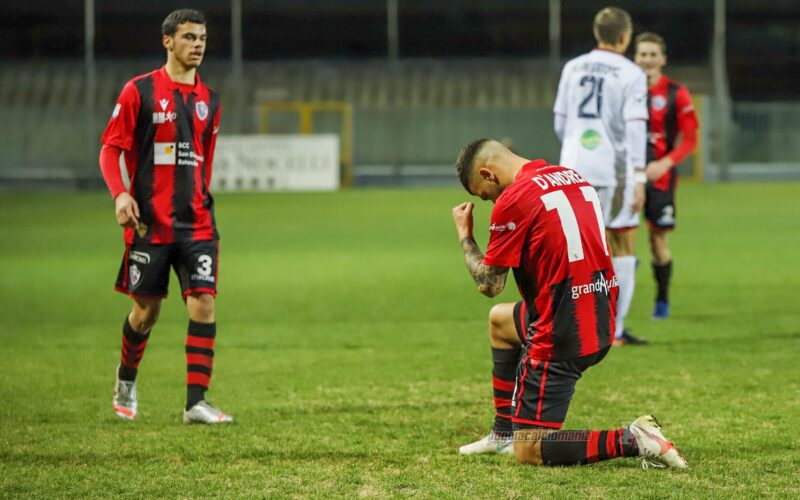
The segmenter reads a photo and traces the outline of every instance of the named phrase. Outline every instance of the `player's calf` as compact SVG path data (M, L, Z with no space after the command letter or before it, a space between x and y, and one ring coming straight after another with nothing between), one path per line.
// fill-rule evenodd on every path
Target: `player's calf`
M563 430L557 431L541 428L515 430L515 454L518 462L533 465L558 466L583 465L618 458L639 456L639 450L636 438L630 430L623 428L612 430Z

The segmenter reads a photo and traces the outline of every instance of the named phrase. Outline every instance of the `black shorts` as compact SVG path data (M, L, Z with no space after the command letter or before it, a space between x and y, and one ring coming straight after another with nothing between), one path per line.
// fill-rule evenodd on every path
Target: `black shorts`
M179 280L183 296L195 293L208 293L216 296L218 272L218 240L193 241L187 240L166 244L158 244L138 243L127 245L117 279L115 290L137 297L166 297L168 290L170 267L174 269Z
M523 357L517 369L517 379L512 402L512 424L514 429L541 428L560 429L566 417L570 402L574 394L576 384L585 370L601 361L609 351L610 346L594 354L567 360L536 360L527 355ZM522 325L528 324L526 316L527 312L523 302L518 302L514 309L514 316L517 333L525 344L525 333L522 329Z
M675 189L663 190L653 187L651 183L647 183L646 196L644 211L645 217L649 225L659 228L668 229L674 229L676 219L675 198Z

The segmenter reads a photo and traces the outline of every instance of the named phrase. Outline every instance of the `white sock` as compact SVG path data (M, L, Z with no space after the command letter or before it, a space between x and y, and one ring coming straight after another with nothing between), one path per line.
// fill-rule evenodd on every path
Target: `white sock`
M616 338L620 338L624 330L624 322L630 308L635 288L635 280L636 256L621 256L612 258L613 267L619 282L619 293L617 303L617 309L615 335Z

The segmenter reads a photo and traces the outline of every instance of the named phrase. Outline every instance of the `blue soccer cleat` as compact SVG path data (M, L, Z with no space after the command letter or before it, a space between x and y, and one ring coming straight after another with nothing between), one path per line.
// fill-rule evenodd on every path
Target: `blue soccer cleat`
M656 301L653 312L652 318L657 320L660 319L666 319L670 317L670 307L668 302L662 301Z

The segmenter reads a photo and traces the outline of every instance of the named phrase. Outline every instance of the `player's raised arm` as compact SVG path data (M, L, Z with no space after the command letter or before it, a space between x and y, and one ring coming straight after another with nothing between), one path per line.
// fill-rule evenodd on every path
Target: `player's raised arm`
M453 208L452 212L468 271L473 278L480 292L490 298L498 295L503 291L509 268L490 266L483 264L484 255L473 238L473 220L472 211L475 205L470 202L465 202Z

